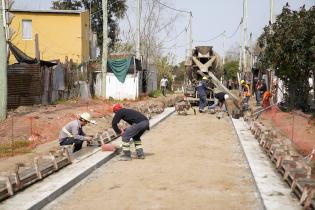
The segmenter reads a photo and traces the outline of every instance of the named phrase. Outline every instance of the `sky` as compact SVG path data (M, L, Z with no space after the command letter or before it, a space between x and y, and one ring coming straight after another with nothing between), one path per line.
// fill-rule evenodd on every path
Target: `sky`
M225 53L229 48L238 46L240 39L240 35L239 31L230 38L226 39L225 43L225 47L223 47L223 38L222 36L210 42L197 42L200 41L209 40L216 37L224 31L226 31L227 37L233 35L239 24L243 13L243 0L159 0L162 2L172 7L182 10L187 10L192 11L193 17L192 22L193 46L204 45L209 45L214 47L213 49L222 55L224 51ZM253 35L254 42L262 32L263 28L269 22L269 0L248 0L248 38L251 32ZM184 60L187 43L186 33L182 33L175 41L167 43L164 47L169 49L164 50L163 53L166 54L170 52L174 54L176 58L175 63L178 63ZM15 0L14 8L29 9L48 9L51 5L51 0ZM288 2L292 9L297 9L305 4L307 8L315 5L315 0L274 0L275 8L274 10L276 15L280 13L283 6ZM188 24L188 16L184 12L174 23L174 30L170 36L170 40L182 31ZM127 0L129 8L127 12L129 18L132 26L134 26L136 0ZM129 30L129 25L125 18L121 23L121 30ZM174 16L177 12L169 10L169 15ZM134 28L130 30L134 32Z

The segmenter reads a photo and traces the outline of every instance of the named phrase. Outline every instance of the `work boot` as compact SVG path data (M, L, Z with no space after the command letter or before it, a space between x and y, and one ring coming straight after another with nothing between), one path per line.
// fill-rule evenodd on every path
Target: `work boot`
M142 148L140 149L136 149L137 157L139 159L145 159L144 153Z
M123 152L119 159L121 161L131 161L132 160L131 157L131 152L129 151L123 151Z
M123 142L122 145L122 154L119 159L121 161L130 161L131 159L130 143L128 142Z

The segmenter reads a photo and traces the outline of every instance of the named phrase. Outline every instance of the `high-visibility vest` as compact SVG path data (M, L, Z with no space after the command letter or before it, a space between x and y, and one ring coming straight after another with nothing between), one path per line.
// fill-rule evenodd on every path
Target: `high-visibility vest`
M245 97L250 96L251 96L250 89L249 85L247 84L245 84L243 90L244 95Z

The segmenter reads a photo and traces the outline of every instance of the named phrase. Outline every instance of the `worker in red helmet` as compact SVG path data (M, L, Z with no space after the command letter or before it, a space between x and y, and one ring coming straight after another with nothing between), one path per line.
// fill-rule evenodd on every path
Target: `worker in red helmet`
M144 159L144 154L141 141L141 137L147 129L149 131L149 122L148 118L141 113L132 109L128 109L124 108L119 104L115 104L113 107L113 111L115 115L112 121L112 127L118 135L122 135L122 155L120 156L120 160L127 161L131 160L130 141L133 140L136 148L137 158ZM122 119L130 125L125 130L119 129L118 124Z

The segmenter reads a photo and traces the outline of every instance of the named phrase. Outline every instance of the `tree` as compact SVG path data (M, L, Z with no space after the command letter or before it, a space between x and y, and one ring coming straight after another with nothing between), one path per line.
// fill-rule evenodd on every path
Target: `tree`
M237 73L239 70L239 61L235 60L231 60L227 61L224 65L224 68L226 73L225 76L226 76L226 80L233 79L231 80L236 80L237 78Z
M275 72L278 77L283 80L288 92L288 101L292 107L307 109L307 100L310 87L308 81L308 79L315 68L315 5L308 10L305 9L305 6L301 7L299 11L295 11L291 10L288 4L282 9L282 13L276 18L276 22L274 24L266 26L258 41L260 46L263 50L259 59L263 66L267 66L275 69Z
M169 56L164 56L160 58L157 58L155 62L157 67L157 69L158 83L162 78L163 76L167 76L169 83L168 87L171 87L172 85L173 76L172 78L173 72L173 67L170 63L170 59Z
M75 0L60 0L52 2L53 6L52 7L53 9L66 10L77 10L82 7L82 5L81 1Z
M97 33L97 39L98 45L102 50L103 40L103 33L102 35L103 27L103 20L102 1L96 0L60 0L56 1L53 1L53 9L68 10L78 9L85 8L91 10L92 16L91 20L92 24L92 30ZM111 51L118 40L119 25L118 24L119 19L123 18L127 8L126 0L108 0L108 25L109 29L108 37L110 38L109 49ZM91 4L91 9L90 7Z
M179 63L179 65L174 67L174 73L176 77L175 76L175 81L181 83L183 83L185 79L185 73L186 75L185 68L185 61L181 61L183 62Z

